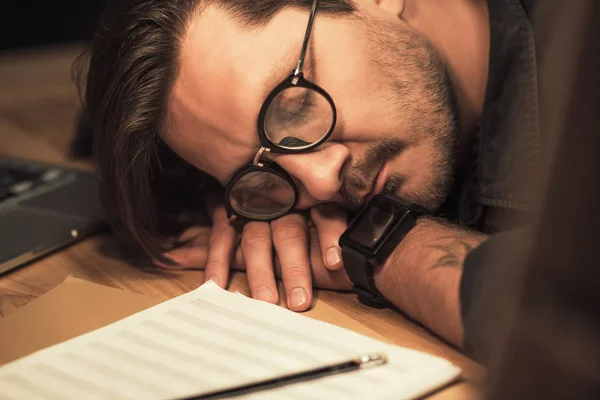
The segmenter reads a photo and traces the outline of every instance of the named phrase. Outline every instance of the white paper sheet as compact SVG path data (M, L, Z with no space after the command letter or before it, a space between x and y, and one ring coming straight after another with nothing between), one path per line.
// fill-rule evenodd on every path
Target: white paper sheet
M225 291L211 281L197 289L105 327L35 353L0 368L0 399L170 399L207 392L343 361L369 352L384 352L390 360L386 365L342 374L240 397L246 399L406 399L418 397L455 379L461 371L445 360L419 352L384 343L336 326L315 320L274 305L264 303Z

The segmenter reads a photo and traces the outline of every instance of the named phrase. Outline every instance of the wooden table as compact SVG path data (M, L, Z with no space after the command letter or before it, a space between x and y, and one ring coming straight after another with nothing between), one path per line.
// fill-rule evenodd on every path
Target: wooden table
M74 129L75 117L79 104L77 92L70 75L72 63L81 50L80 44L66 46L0 54L0 154L16 156L85 169L92 169L90 164L68 160L67 151ZM196 288L203 282L203 271L169 272L137 268L120 258L115 241L110 234L101 234L90 238L22 268L0 277L0 319L61 283L67 276L71 275L93 282L165 299L171 298ZM316 292L314 308L307 313L314 318L323 319L354 330L373 333L379 338L398 345L415 349L446 358L464 370L465 380L433 395L431 399L471 399L479 397L478 383L482 381L483 371L477 364L418 326L390 310L377 310L360 305L353 294L320 290ZM247 294L248 289L243 272L233 276L231 288ZM337 310L334 317L325 314L332 308Z

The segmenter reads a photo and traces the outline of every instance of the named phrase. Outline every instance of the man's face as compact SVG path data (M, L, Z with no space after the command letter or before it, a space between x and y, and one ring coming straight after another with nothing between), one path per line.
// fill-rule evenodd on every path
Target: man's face
M328 141L311 152L299 154L270 154L266 155L286 170L296 182L299 193L298 208L307 208L320 203L338 202L351 211L377 192L392 192L431 209L437 208L446 196L452 181L456 143L456 119L449 82L435 52L422 36L394 15L381 9L372 1L358 1L358 19L317 13L304 68L304 77L320 86L331 95L337 110L337 124ZM191 24L182 45L181 66L170 103L164 140L182 158L226 185L238 169L250 162L260 147L256 126L260 108L270 92L293 71L297 63L309 14L307 10L283 9L264 27L251 29L236 22L225 11L210 5Z

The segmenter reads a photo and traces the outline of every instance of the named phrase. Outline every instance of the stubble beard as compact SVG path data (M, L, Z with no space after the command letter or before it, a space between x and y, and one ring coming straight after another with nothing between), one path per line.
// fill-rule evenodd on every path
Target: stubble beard
M459 146L458 137L459 132L456 100L447 67L437 51L422 34L403 26L390 23L370 24L369 35L374 47L373 60L390 89L398 117L407 122L411 129L411 141L396 138L384 139L367 152L364 160L356 164L356 169L369 167L374 164L383 165L380 157L385 156L386 162L397 156L413 143L418 144L429 142L431 157L425 169L430 178L428 183L423 188L409 192L403 191L403 186L410 178L399 173L391 174L384 186L382 193L401 195L412 203L417 204L431 211L437 210L449 194L454 181L457 155ZM364 175L355 172L355 176ZM367 168L367 173L373 173Z

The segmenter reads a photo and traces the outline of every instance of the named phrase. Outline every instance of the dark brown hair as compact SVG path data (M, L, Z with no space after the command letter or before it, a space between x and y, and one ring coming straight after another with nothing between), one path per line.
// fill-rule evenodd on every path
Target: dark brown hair
M101 18L93 43L80 62L86 62L87 68L84 101L84 116L89 122L94 145L94 156L100 181L100 192L108 219L116 233L147 255L162 259L161 254L173 245L166 238L192 222L203 211L206 191L215 190L219 186L214 180L190 166L168 149L161 139L164 118L173 85L178 74L180 45L190 20L209 4L215 3L222 7L237 21L251 28L258 28L270 21L274 14L286 7L310 8L313 0L111 0ZM319 13L351 15L355 10L351 0L320 0Z

